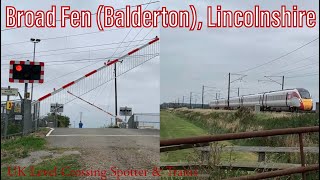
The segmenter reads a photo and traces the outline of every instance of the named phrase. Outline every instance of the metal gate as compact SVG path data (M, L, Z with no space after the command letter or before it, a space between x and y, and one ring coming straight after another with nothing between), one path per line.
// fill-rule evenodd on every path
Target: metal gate
M135 129L160 129L160 114L158 113L135 113L129 118L128 123L128 128Z

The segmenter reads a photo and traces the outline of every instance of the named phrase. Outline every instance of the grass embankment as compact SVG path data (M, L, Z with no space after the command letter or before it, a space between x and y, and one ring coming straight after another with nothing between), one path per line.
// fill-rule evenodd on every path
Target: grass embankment
M182 118L177 117L173 114L166 111L161 111L160 122L161 123L160 134L161 139L178 138L190 136L206 135L207 133L205 130L189 122ZM166 153L161 153L161 160L162 162L171 161L169 162L185 161L193 154L193 150L191 149L186 149L184 150L174 151Z
M319 116L316 114L303 114L281 113L260 113L256 114L246 109L241 109L237 111L222 111L208 110L204 111L183 109L178 109L170 111L166 110L161 111L161 139L184 137L209 134L218 134L253 131L266 130L295 127L319 126ZM284 136L277 136L265 138L257 138L229 141L223 143L229 145L250 146L293 147L299 146L298 135L288 135ZM190 159L195 159L198 155L193 150L182 150L178 151L165 153L161 153L161 161L190 161ZM290 163L300 163L300 157L299 153L274 153L272 154L267 154L267 161L277 163L275 162ZM244 160L257 162L257 155L252 153L237 153L231 154L233 158L228 158L230 153L217 154L220 161L230 160L234 162L238 162ZM304 134L304 146L319 146L319 138L318 133ZM306 164L311 164L318 163L319 154L312 154L306 153ZM235 174L233 172L223 173L218 170L213 177L223 176L231 177ZM309 178L319 178L318 174L313 173ZM241 174L245 174L248 172L242 171L236 172L236 176ZM301 175L297 175L297 177L293 176L293 179L299 179ZM202 132L200 133L192 133L194 132Z
M190 122L212 134L232 133L239 132L244 132L275 129L300 127L317 126L319 125L319 116L316 114L306 113L308 114L282 113L254 113L246 109L241 109L237 111L221 111L207 110L205 113L194 110L182 109L178 109L173 112L177 117L182 118L189 122ZM276 136L264 138L256 138L239 140L229 141L231 143L235 145L246 146L260 146L283 147L295 147L299 146L298 135L288 135L284 136ZM294 154L290 154L286 153L279 156L274 157L274 155L270 156L271 159L276 159L280 162L300 163L300 158L298 153ZM304 134L304 146L319 146L319 138L318 133ZM318 154L307 154L307 159L309 163L318 163Z
M208 131L208 128L199 121L190 121L183 117L177 117L176 113L172 113L168 111L161 111L161 118L160 123L161 121L160 135L161 139L179 138L186 137L194 136L209 135L211 131ZM186 161L195 160L193 161L199 160L199 156L198 152L197 152L192 149L186 149L182 150L174 151L171 152L161 153L161 162L173 162ZM250 153L234 152L230 153L219 153L221 160L229 161L230 159L234 160L236 159L240 161L255 160L257 159L257 155ZM222 146L228 145L232 145L232 143L225 141L219 142L218 149Z
M231 112L218 112L212 111L208 113L204 113L196 112L189 110L182 109L174 112L175 115L197 125L197 126L207 130L211 134L233 133L238 132L243 132L287 128L315 126L319 126L319 116L316 114L294 114L282 116L275 116L269 113L264 113L256 114L250 111L245 109L241 109L237 111ZM297 145L298 141L294 139L294 142L289 142L292 138L292 136L274 136L276 137L264 138L257 138L245 140L236 140L234 143L241 145L257 145L272 146ZM310 146L319 144L319 138L315 132L311 135L305 137L305 141L306 145Z
M47 143L45 138L45 134L49 131L45 128L37 132L27 136L19 137L12 138L1 142L1 179L15 179L31 179L29 180L38 179L47 179L50 174L44 176L44 171L53 170L56 166L56 174L51 173L55 177L49 177L51 179L57 179L61 180L68 179L72 179L72 177L61 176L61 168L69 166L71 167L64 173L68 174L72 170L76 170L80 168L78 161L79 155L74 155L64 156L60 158L52 159L50 157L46 157L41 163L34 165L29 166L24 169L25 176L21 173L19 177L18 174L14 174L20 171L14 171L14 167L19 167L23 169L19 164L16 164L16 160L28 157L31 152L42 150L49 150L46 145ZM36 174L39 170L41 174L38 178ZM9 167L11 171L12 176L9 176ZM34 176L30 176L33 172Z

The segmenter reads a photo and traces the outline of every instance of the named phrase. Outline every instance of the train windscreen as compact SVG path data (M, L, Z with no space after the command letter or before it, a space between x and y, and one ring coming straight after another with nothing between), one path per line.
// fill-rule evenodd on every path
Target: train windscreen
M300 88L298 89L297 89L301 97L301 98L306 99L310 99L311 97L309 92L305 89Z

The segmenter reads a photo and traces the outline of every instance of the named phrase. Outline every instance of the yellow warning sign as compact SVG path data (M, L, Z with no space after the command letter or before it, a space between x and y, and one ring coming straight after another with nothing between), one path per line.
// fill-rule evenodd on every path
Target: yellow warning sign
M21 111L21 104L22 103L18 102L16 104L15 102L14 109L15 114L16 113L20 113Z
M13 109L12 108L12 101L7 101L6 105L6 109L9 110Z

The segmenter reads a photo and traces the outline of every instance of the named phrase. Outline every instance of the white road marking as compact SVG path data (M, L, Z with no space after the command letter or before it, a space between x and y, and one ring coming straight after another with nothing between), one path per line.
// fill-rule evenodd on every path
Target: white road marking
M55 128L50 128L51 130L45 135L48 136L49 136L54 129Z
M64 137L161 137L158 135L99 135L83 134L71 134L67 135L51 135L49 136ZM48 135L50 133L49 131Z

